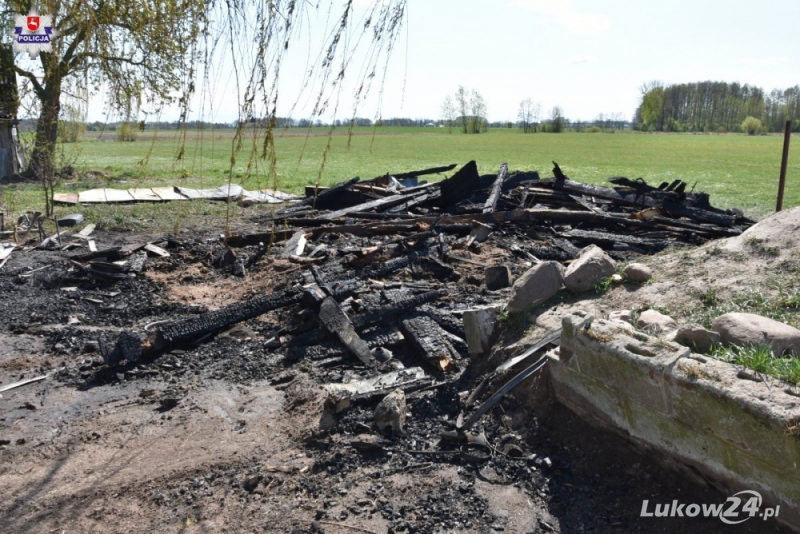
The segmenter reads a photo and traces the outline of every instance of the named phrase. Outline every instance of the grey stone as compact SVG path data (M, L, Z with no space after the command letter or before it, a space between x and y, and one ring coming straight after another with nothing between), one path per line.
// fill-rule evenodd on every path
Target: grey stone
M689 324L680 327L676 332L674 341L680 344L688 347L699 353L706 353L711 349L712 345L720 343L721 337L717 332L710 331L697 324Z
M523 312L532 306L556 295L563 285L563 268L560 263L553 261L546 261L536 265L527 271L514 282L511 291L511 296L506 310L510 312Z
M800 330L780 322L754 314L733 312L717 317L712 324L712 330L720 335L721 341L726 346L740 346L769 344L776 355L781 355L788 351L800 354Z
M402 434L406 418L406 401L404 391L397 389L385 396L378 405L374 414L374 421L376 429L380 432L397 436Z
M624 323L631 324L631 310L617 310L610 312L609 317L610 321L622 322Z
M655 310L650 309L641 313L637 321L637 326L641 329L646 329L658 334L670 332L677 329L678 325L674 319Z
M609 315L609 322L627 331L635 331L635 328L631 322L631 310L618 310L616 311L612 311Z
M588 291L594 288L596 283L602 279L612 276L616 271L616 262L611 258L599 247L595 245L589 245L580 251L576 260L571 263L564 276L564 283L567 289L574 293L580 293Z
M631 263L624 268L623 273L630 281L638 283L644 283L651 279L653 275L652 270L648 266L641 263Z
M512 275L508 266L504 265L499 265L497 266L490 266L485 269L485 281L487 289L492 290L492 291L505 288L511 286L512 282Z

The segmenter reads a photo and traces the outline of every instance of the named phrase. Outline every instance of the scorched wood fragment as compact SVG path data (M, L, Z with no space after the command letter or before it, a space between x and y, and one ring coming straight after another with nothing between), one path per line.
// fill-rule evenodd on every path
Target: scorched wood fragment
M483 213L489 213L495 211L498 199L504 183L508 175L508 168L507 163L503 163L500 168L498 175L492 187L489 197L484 205Z
M410 341L416 350L427 362L440 371L447 371L455 369L453 357L457 354L438 325L430 316L422 315L401 321L401 328L404 334Z
M371 310L353 317L352 322L358 328L376 324L386 320L395 319L410 311L415 309L423 304L430 302L447 295L446 290L435 290L420 294L402 301L393 303L386 306Z
M410 195L399 195L382 198L322 215L320 218L325 219L336 219L347 215L351 213L372 210L380 207L385 208L402 204L411 200L415 196L425 195L424 191Z
M347 316L333 297L328 297L323 302L320 309L318 318L324 327L332 334L339 338L340 341L367 366L371 367L375 366L377 362L371 353L369 347L366 342L361 339L356 332L353 325Z
M315 361L343 356L350 353L349 349L342 345L339 341L315 339L311 337L306 337L290 342L286 357L290 361L295 361L304 358ZM405 339L402 333L395 327L383 327L360 336L371 349L397 345Z
M282 308L300 302L303 294L299 289L290 289L264 296L257 297L246 301L233 304L216 311L206 313L196 317L160 325L156 331L156 342L157 348L185 343L196 340L205 335L274 310Z
M382 278L398 270L418 262L420 261L420 255L417 253L412 253L407 255L392 259L378 265L367 267L356 273L359 278Z
M112 366L117 364L123 360L130 361L137 361L142 355L142 345L139 336L131 332L122 332L119 336L113 349L109 349L102 341L100 345L100 350L105 363Z
M442 205L447 206L452 206L469 197L480 186L480 177L478 173L476 161L472 160L458 171L450 178L440 182L441 198Z

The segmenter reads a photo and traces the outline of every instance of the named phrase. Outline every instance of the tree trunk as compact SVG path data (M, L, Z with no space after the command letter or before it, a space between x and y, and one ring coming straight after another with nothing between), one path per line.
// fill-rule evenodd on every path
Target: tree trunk
M30 169L34 175L42 184L45 195L45 204L47 217L53 214L53 195L56 181L54 160L58 131L58 122L60 111L61 80L59 74L55 74L48 79L40 99L42 108L37 124L34 148L30 160Z
M20 172L19 156L17 143L12 130L16 124L16 119L18 104L18 98L16 80L14 68L14 57L11 45L0 45L0 177L16 174Z

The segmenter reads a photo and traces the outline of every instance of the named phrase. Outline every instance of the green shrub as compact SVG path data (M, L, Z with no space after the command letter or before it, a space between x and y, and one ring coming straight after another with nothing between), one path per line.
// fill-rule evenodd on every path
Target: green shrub
M118 140L121 142L132 142L136 140L139 131L137 125L133 123L129 122L123 122L120 127L117 133Z
M747 133L749 135L754 135L761 132L763 128L762 124L760 120L752 116L748 116L741 124L742 131Z

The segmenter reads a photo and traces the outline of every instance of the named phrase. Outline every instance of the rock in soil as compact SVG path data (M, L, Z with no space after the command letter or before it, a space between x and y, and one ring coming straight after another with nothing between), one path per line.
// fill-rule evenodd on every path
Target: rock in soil
M720 335L721 341L726 346L770 345L775 354L779 356L787 352L792 352L800 355L800 330L780 322L756 314L732 312L718 317L712 322L712 330Z
M564 283L567 289L574 293L581 293L589 291L594 288L596 283L604 278L611 276L616 272L616 262L601 249L595 245L589 245L580 251L577 259L569 266L564 277Z
M406 400L404 392L398 389L385 396L378 405L375 411L374 418L375 427L380 432L387 435L398 436L402 434L405 425L406 417Z
M675 342L690 348L699 353L707 353L714 344L718 344L722 337L716 332L708 330L697 324L689 324L680 327L675 334Z
M676 329L678 325L674 319L655 310L646 310L638 317L637 326L641 329L646 329L658 334L665 334Z
M650 280L653 275L652 270L647 265L640 263L631 263L624 268L623 273L630 281L638 283L644 283Z
M563 267L557 261L547 261L539 264L526 271L512 286L511 296L507 308L508 312L523 312L532 306L556 295L563 285Z

